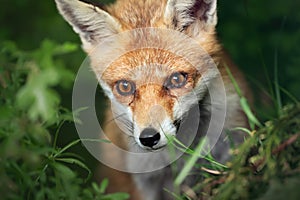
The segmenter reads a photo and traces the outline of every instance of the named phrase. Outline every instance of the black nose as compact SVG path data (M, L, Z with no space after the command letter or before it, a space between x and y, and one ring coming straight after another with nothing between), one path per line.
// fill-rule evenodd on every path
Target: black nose
M142 145L149 147L153 147L154 146L159 142L160 138L160 134L155 129L151 128L147 128L143 130L139 138L140 141Z

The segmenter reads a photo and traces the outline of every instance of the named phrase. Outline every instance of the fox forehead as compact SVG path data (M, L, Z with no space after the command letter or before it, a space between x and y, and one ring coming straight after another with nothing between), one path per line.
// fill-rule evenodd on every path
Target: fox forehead
M142 66L149 66L143 69L150 71L149 64L155 64L165 66L161 72L169 74L175 71L183 71L188 70L194 66L202 74L205 70L205 63L210 59L210 55L218 59L218 47L216 51L207 51L211 49L203 47L198 41L187 36L179 32L168 29L156 28L150 28L138 29L123 32L112 36L105 39L103 43L98 44L93 50L88 53L91 60L91 65L98 78L103 80L110 84L114 81L118 80L131 72L135 69Z
M127 79L143 84L152 82L161 83L166 77L175 72L184 72L196 76L197 71L186 59L167 50L161 49L147 48L130 51L126 53L113 62L105 70L102 75L101 79L111 86L118 80Z

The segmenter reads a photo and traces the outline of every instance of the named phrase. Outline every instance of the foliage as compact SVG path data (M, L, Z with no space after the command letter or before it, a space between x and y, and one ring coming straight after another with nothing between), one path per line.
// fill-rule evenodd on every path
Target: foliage
M240 147L234 153L235 155L231 163L229 163L230 169L221 177L213 177L205 187L209 187L215 199L282 199L283 195L288 199L299 199L300 195L299 190L296 189L296 185L291 185L291 183L300 183L300 157L298 153L300 149L300 104L296 105L289 105L283 108L282 113L279 118L266 122L264 127L252 132L252 136ZM219 187L213 188L214 184Z
M38 49L28 52L19 50L13 42L4 42L0 51L0 85L1 89L0 98L1 105L0 110L0 185L1 199L97 199L127 199L129 195L120 193L114 194L104 194L108 183L105 179L99 187L95 182L87 186L87 180L90 176L91 172L85 164L80 156L66 151L71 147L80 142L79 140L72 142L64 147L60 148L57 145L57 137L64 122L73 120L72 114L66 109L60 106L60 95L53 90L60 85L68 88L74 79L74 75L71 71L67 70L58 57L77 49L76 45L69 43L64 43L62 46L48 40L44 40ZM74 166L84 169L88 174L86 179L80 177L74 168ZM54 129L56 134L52 133Z

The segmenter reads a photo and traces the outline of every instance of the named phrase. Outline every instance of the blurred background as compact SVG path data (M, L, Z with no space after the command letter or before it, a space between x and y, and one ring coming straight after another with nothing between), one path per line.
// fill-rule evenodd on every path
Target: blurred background
M220 40L235 62L245 74L249 82L252 87L255 98L255 112L261 120L268 119L273 115L275 110L272 95L274 89L274 85L277 84L282 88L282 98L283 104L291 101L289 94L300 99L300 1L296 0L288 0L284 1L278 0L243 0L239 1L233 0L218 0L218 35ZM45 1L27 0L13 0L15 1L2 0L0 11L0 42L7 41L14 41L20 50L30 51L39 47L46 38L59 44L68 41L80 45L79 37L74 33L72 29L63 19L58 13L54 1L50 0ZM80 48L77 50L61 57L68 69L76 73L86 56ZM63 126L57 143L62 146L78 137L72 123L68 123ZM61 97L63 106L71 110L71 104L72 90L58 86L55 88ZM94 158L86 151L84 147L79 145L73 148L73 151L78 153L84 157L90 168L95 169L97 164ZM97 98L98 112L100 120L104 117L102 112L104 104L102 93L100 89ZM113 2L108 0L98 0L103 3L108 3Z

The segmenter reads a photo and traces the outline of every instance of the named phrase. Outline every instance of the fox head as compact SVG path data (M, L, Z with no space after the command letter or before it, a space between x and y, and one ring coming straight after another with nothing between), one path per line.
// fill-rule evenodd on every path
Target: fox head
M85 52L89 55L92 67L103 89L112 102L115 118L120 119L118 123L126 133L135 138L136 143L144 149L156 150L167 145L167 136L176 134L180 121L189 109L202 100L206 93L205 81L214 78L214 73L209 72L209 58L212 57L215 63L218 63L220 49L215 36L215 27L217 22L216 7L216 0L138 0L118 1L114 4L106 7L77 0L55 0L58 8L66 21L70 23L76 33L80 36ZM193 39L192 45L188 42Z

